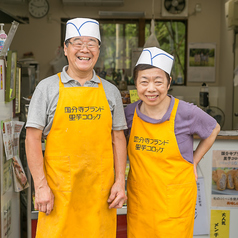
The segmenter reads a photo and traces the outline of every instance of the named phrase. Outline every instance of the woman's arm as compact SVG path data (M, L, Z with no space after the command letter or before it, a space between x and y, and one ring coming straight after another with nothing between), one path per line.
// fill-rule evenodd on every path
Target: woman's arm
M197 179L197 172L196 168L198 164L203 157L211 147L213 144L220 130L220 125L217 123L215 128L213 130L209 137L205 138L207 139L202 139L198 145L195 151L194 152L193 156L194 166L194 170L196 181Z

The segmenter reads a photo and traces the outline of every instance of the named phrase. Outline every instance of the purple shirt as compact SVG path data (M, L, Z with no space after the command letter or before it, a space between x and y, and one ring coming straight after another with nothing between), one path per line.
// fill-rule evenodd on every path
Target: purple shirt
M185 102L186 101L179 100L179 102L175 119L175 134L179 149L181 154L184 159L193 164L193 135L196 134L201 138L204 139L210 136L217 123L216 120L201 109L193 104ZM170 106L165 114L162 119L158 120L149 117L141 113L139 109L141 105L142 101L140 100L127 106L125 109L125 114L128 128L125 132L126 136L130 135L135 108L139 118L146 122L155 124L159 123L163 123L164 121L169 120L174 104L175 100L173 96L168 95L171 99Z

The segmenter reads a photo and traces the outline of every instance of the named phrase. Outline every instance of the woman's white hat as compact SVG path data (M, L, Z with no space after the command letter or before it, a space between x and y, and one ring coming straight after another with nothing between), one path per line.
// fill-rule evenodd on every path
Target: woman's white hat
M73 37L83 36L87 36L97 38L101 43L99 24L99 22L93 19L85 18L77 18L67 21L66 26L66 30L65 41Z
M148 64L154 66L163 70L169 74L170 75L173 64L174 57L166 52L156 47L151 47L147 48L144 48L136 64L136 65L141 64Z

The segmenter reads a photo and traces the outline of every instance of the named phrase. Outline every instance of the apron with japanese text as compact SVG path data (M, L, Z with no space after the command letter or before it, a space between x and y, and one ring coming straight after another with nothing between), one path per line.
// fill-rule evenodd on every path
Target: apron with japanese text
M47 181L55 197L53 210L48 217L45 213L39 212L39 216L37 228L37 238L77 238L116 238L116 209L109 209L107 201L112 186L114 182L114 166L111 134L112 124L112 118L108 102L102 85L101 78L98 87L64 87L59 73L59 98L51 130L47 138L46 148L44 157L45 171Z
M127 216L128 232L128 238L170 238L174 237L185 238L193 238L193 231L197 189L194 172L194 166L183 158L179 150L174 130L174 124L179 100L175 98L175 103L169 120L159 124L154 124L148 123L140 119L135 110L128 147L128 153L130 161L130 169L127 182L128 200Z

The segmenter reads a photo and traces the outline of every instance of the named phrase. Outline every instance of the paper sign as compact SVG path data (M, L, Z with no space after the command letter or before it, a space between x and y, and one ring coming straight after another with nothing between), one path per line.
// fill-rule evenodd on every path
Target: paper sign
M4 163L3 176L3 194L5 194L5 192L6 192L11 188L12 184L12 175L11 160L9 160Z
M195 213L194 230L193 235L202 235L209 234L209 229L208 214L206 204L205 187L204 183L204 179L203 177L199 177L197 180L197 200L196 204Z
M210 231L210 238L229 238L229 234L230 218L230 210L211 210L211 214Z
M15 156L19 156L19 140L21 131L24 124L24 122L18 121L5 121L3 124L2 129L3 139L6 157L7 160L9 160Z
M11 227L12 222L11 217L12 211L12 207L11 200L10 200L5 203L7 204L4 204L3 209L3 237L6 238L10 237L12 226Z
M3 84L4 74L4 70L3 72L4 68L3 70L3 64L1 64L2 63L0 58L0 91L1 90L3 89Z
M15 192L19 192L29 187L29 184L21 162L19 157L18 156L14 156L12 160L12 166L13 172L14 184Z
M238 171L238 150L234 151L235 150L213 150L212 167L212 183L211 206L218 207L238 207L238 185L237 181Z
M133 103L139 100L139 97L137 93L137 90L130 90L130 99L131 103Z

